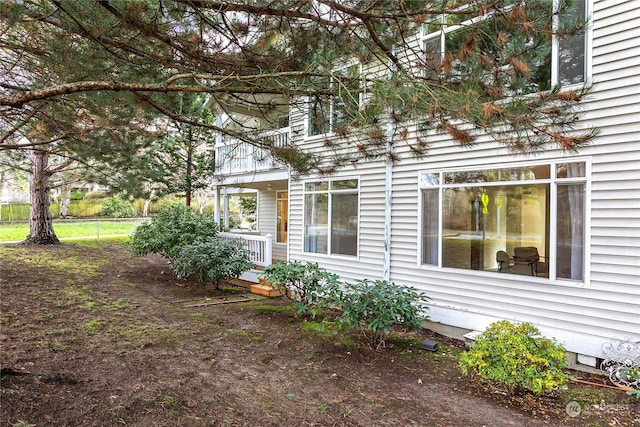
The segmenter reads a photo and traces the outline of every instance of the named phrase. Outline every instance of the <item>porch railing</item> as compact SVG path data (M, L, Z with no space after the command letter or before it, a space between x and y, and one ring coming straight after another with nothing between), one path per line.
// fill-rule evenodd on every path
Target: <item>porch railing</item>
M272 262L272 246L273 240L271 235L262 236L258 235L233 233L225 232L221 232L216 235L225 239L238 239L242 240L246 248L250 254L250 261L259 266L269 266Z
M244 141L232 140L228 140L216 147L216 175L226 175L269 170L284 167L281 163L274 159L268 150L256 147ZM264 140L273 147L280 148L288 146L290 143L289 137L290 133L289 127L267 132L261 134L259 138Z

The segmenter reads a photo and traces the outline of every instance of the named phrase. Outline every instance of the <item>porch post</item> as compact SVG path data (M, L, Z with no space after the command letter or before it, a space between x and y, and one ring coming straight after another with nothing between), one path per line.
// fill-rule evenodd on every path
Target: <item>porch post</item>
M227 192L227 188L226 185L223 189L223 205L224 213L223 217L224 221L224 226L227 230L229 227L229 196Z
M216 185L215 187L214 206L214 220L216 224L220 225L221 221L220 208L220 199L221 195L220 186Z
M273 261L272 258L272 247L273 239L271 234L267 234L266 237L264 259L266 266L271 265Z

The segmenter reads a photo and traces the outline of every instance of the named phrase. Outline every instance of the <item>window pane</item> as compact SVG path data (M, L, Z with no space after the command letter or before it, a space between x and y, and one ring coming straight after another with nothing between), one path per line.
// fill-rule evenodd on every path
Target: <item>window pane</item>
M328 133L330 129L330 102L328 98L318 97L310 101L309 108L309 121L308 125L309 129L309 136L310 136Z
M358 181L359 180L355 179L354 180L350 180L332 181L331 186L332 190L356 189L358 188Z
M424 173L419 175L419 182L420 187L425 187L438 186L440 182L439 174L437 173Z
M425 77L435 79L438 77L440 65L442 60L441 43L441 34L439 33L437 37L430 38L424 42Z
M438 189L426 189L422 191L423 236L422 239L422 264L434 265L438 265L438 222L439 200L439 193Z
M550 178L550 167L546 165L517 168L508 168L491 170L475 171L464 171L448 172L444 174L444 178L445 184L468 183L498 182L515 181L524 181L540 179L546 179Z
M324 193L318 194L309 194L305 195L305 206L304 243L304 251L315 253L328 253L328 195Z
M558 82L562 86L585 82L585 47L586 41L585 32L565 38L559 40L558 59ZM573 25L577 22L582 22L586 19L585 8L585 0L578 0L574 10L572 10L569 16L562 17L563 21L567 21L569 25Z
M359 89L360 85L359 74L360 70L358 65L354 65L337 71L336 73L337 77L333 79L333 87L337 94L333 99L334 100L333 123L333 128L341 128L349 125L359 108Z
M320 181L318 182L307 182L305 185L305 191L326 191L328 188L328 181Z
M496 255L498 251L506 251L512 258L516 248L527 247L535 247L542 260L546 256L549 238L549 184L525 184L521 185L511 185L488 187L469 187L444 189L442 207L443 225L442 236L442 265L446 267L497 271ZM531 265L525 263L502 271L519 274L532 275ZM533 266L539 276L546 274L546 266L538 263Z
M584 162L580 162L578 163L566 163L558 164L556 170L557 178L567 178L586 177L586 166Z
M557 193L557 248L556 263L557 277L562 278L580 281L584 279L584 217L585 213L584 200L585 185L581 183L567 185L559 184Z
M443 16L439 14L437 15L428 16L428 21L423 26L423 32L425 35L430 34L436 32L440 32L442 29Z
M333 193L332 198L331 223L331 254L357 255L358 211L358 194L347 194Z

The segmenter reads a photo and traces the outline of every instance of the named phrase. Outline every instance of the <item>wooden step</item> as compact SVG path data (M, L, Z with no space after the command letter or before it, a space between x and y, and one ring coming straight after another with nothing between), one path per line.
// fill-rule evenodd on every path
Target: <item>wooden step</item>
M253 285L255 285L255 282L250 281L241 279L239 278L233 278L227 281L230 285L239 286L247 288L249 288Z
M268 297L279 297L285 294L280 290L273 288L270 284L266 284L262 283L263 284L255 284L250 287L250 291L255 294Z

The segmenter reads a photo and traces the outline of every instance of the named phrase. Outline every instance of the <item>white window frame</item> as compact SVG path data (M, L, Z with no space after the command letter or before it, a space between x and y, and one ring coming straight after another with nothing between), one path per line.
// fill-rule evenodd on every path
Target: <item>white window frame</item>
M493 271L443 267L443 192L445 188L462 187L476 185L481 187L484 183L443 184L444 173L457 172L466 172L508 168L523 168L542 165L550 167L550 178L546 179L519 181L505 181L494 185L506 184L518 182L524 184L543 184L548 183L550 195L549 199L549 250L548 259L549 277L538 277L519 275L508 275L509 280L573 286L578 287L589 287L590 281L590 251L591 243L590 239L591 219L590 211L591 207L591 159L583 157L553 159L546 161L484 165L480 167L461 167L424 170L419 171L417 177L418 223L417 256L416 260L418 269L431 270L438 270L462 274L506 278L505 274ZM557 233L557 213L558 209L557 190L558 185L573 183L583 183L585 188L584 203L583 280L574 280L556 277ZM423 211L423 189L438 189L438 245L437 265L422 264L424 243L422 237L424 232ZM585 167L585 177L557 178L557 164L583 163ZM426 173L438 175L438 185L425 184L423 177Z
M574 86L578 86L591 83L592 77L592 53L593 31L592 9L593 10L592 0L584 0L585 4L585 16L588 22L584 35L584 71L585 73L583 81L572 85L562 86L568 88ZM551 79L551 87L555 86L559 84L559 38L554 34L552 43ZM554 30L558 28L559 24L559 17L555 14L553 25ZM558 0L554 0L553 5L554 10L557 10L559 4Z
M339 177L341 178L321 179L323 178L305 180L302 184L303 186L303 195L302 199L303 203L302 240L302 252L305 254L322 257L354 259L359 259L361 219L360 210L360 193L361 183L359 177ZM332 212L332 194L356 194L358 198L357 215L357 222L356 255L338 254L332 254L331 228L333 223ZM312 252L305 250L305 227L307 223L306 202L306 198L308 194L328 194L328 200L327 241L327 253ZM331 190L331 184L332 182L357 180L357 189L349 189ZM307 184L316 182L328 182L328 190L311 191L307 190Z
M315 139L325 137L330 137L335 135L334 128L334 124L335 116L334 112L335 104L335 98L331 97L329 100L329 128L328 132L324 133L311 134L312 127L311 124L311 117L312 119L311 111L313 99L307 97L305 104L306 105L305 118L305 127L304 131L305 139ZM351 61L341 66L333 69L336 72L356 66L358 67L358 76L362 79L363 68L362 63ZM362 105L363 99L363 95L361 92L358 97L358 101L359 105ZM333 86L335 80L332 76L330 79L330 85ZM360 85L362 85L361 81Z
M425 25L420 26L420 42L423 58L426 65L426 44L436 38L440 38L440 55L442 60L446 54L446 35L467 26L473 25L483 20L488 19L487 15L471 18L473 19L450 25L446 24L447 15L443 14L441 17L442 24L440 30L428 33L425 32ZM579 82L572 85L564 86L568 88L590 83L592 78L592 43L593 35L592 4L593 0L585 0L585 14L588 24L584 35L585 39L584 52L584 68L585 74L583 82ZM551 58L551 87L556 86L559 82L559 39L555 34L552 39ZM554 30L558 28L559 24L559 18L556 13L552 24ZM553 4L554 12L558 7L558 0L554 0Z

